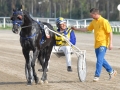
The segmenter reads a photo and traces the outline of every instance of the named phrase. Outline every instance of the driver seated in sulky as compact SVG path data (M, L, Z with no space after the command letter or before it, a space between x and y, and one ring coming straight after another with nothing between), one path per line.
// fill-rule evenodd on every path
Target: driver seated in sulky
M57 28L57 32L64 36L74 45L76 44L76 37L74 31L70 28L68 28L66 24L66 20L62 17L60 17L56 19L56 25L58 29ZM71 61L71 46L68 45L68 44L63 37L56 34L55 33L56 46L54 46L58 48L56 49L62 50L64 52L66 59L67 66L67 70L68 72L72 72Z

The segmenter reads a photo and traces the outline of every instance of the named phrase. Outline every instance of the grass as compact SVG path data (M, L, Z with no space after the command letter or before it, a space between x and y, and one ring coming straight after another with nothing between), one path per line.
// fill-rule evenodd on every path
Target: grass
M0 30L12 30L12 27L7 26L4 28L5 27L0 27Z
M120 34L120 32L113 32L113 34Z

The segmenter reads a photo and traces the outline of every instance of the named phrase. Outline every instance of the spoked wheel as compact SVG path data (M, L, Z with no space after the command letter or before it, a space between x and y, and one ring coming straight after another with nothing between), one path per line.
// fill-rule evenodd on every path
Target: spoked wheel
M30 66L31 66L31 62L33 58L33 52L31 51L30 50L29 57L30 63L29 61ZM27 81L28 81L29 75L28 74L28 70L26 64L25 65L25 73ZM33 72L32 67L31 68L31 77L32 77L31 81L32 83L34 79L33 75Z
M84 56L85 55L80 55L78 58L78 60L77 67L79 80L82 82L84 82L86 78L86 60Z

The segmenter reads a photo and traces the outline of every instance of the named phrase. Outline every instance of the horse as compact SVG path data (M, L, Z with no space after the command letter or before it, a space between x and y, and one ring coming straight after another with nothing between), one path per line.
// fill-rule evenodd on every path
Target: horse
M35 83L37 84L39 83L39 79L35 70L35 62L37 58L40 63L42 67L43 72L42 75L41 79L41 83L45 82L49 82L47 80L47 72L46 74L47 70L48 62L49 61L53 46L54 46L55 40L54 33L53 33L49 31L50 37L51 38L46 38L45 33L45 31L44 31L42 26L46 25L49 29L54 30L52 25L48 23L44 22L40 22L36 21L30 17L29 12L28 12L22 9L22 5L21 8L17 9L13 9L13 13L11 17L12 22L13 26L12 29L13 33L17 34L19 33L20 37L20 43L22 48L22 52L24 56L26 63L26 67L28 71L28 76L27 83L28 85L32 85L32 76L31 72L32 70L34 81L35 79ZM33 57L31 62L30 59L29 55L30 51L33 51ZM20 29L21 27L21 31ZM20 31L20 34L19 32Z

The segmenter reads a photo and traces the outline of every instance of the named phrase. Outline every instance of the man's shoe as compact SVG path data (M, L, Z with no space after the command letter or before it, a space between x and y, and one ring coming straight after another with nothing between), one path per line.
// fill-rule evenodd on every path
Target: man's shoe
M113 72L109 74L109 79L113 79L117 74L117 71L115 70L113 70Z
M95 82L99 81L99 77L94 77L93 82Z
M72 72L72 70L71 66L68 66L67 69L68 72Z

